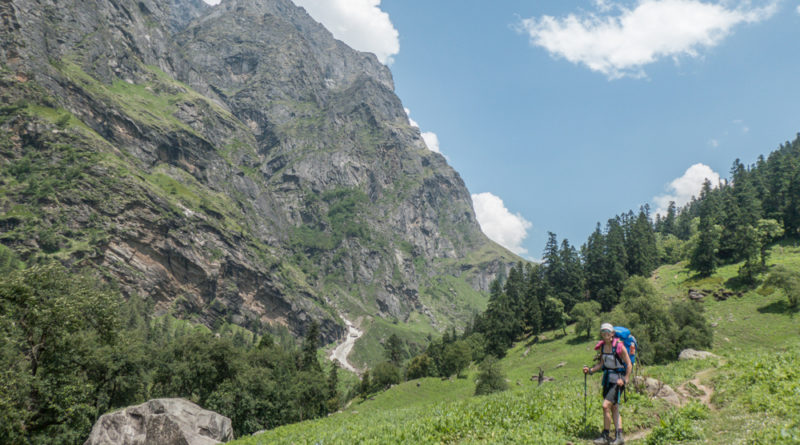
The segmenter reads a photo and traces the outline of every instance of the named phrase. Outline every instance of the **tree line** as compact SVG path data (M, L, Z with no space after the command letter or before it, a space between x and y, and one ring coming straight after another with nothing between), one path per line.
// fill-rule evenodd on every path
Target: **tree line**
M340 408L351 394L340 385L337 365L320 363L317 354L320 336L319 327L313 322L299 347L287 333L285 337L264 333L260 337L244 335L240 332L216 333L187 323L152 317L152 307L136 297L124 301L118 292L86 274L70 272L58 263L26 267L14 258L14 253L0 244L0 351L0 443L71 444L84 442L99 415L114 409L161 397L182 397L231 418L236 436L325 415Z
M761 281L784 291L792 308L800 306L800 275L780 265L767 269L768 247L781 239L795 239L800 233L800 137L799 133L794 141L783 144L766 158L761 156L754 165L746 166L738 159L732 164L730 180L715 185L706 180L699 195L679 209L672 201L664 214L652 215L649 206L618 215L597 226L580 249L550 232L540 264L520 262L490 284L488 308L474 317L461 335L450 332L431 342L426 350L408 361L406 378L459 375L470 362L502 357L515 340L549 330L559 330L565 336L567 323L575 323L576 335L590 336L602 317L630 327L645 347L638 358L646 363L661 363L675 359L682 348L710 347L713 332L702 314L702 306L689 301L666 302L646 279L658 266L683 261L700 277L711 275L719 265L741 263L737 278L729 285L754 286Z

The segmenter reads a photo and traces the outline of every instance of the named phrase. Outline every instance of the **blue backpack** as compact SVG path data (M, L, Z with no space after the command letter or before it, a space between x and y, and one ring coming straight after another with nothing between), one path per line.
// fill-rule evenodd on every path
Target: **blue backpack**
M638 346L638 343L635 337L633 336L628 328L618 326L613 328L615 332L613 342L614 347L613 350L615 356L619 363L624 363L621 357L622 353L622 346L626 349L630 358L632 366L636 364L636 354ZM594 349L599 350L603 347L604 341L600 340L596 345ZM618 371L622 372L627 369L621 367Z
M636 364L636 356L638 345L637 339L633 336L628 328L619 326L615 326L614 329L615 333L615 337L621 340L626 348L631 360L631 364L634 365Z

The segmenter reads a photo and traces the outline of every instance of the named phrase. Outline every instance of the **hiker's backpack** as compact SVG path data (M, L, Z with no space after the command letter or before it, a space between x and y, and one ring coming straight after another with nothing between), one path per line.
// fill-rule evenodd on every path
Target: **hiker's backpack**
M628 328L618 326L613 328L615 332L614 337L617 341L613 343L616 345L621 345L625 347L631 360L631 364L635 366L636 360L636 355L638 347L638 343L637 341ZM620 363L624 363L620 355L622 353L615 347L613 351L617 359ZM599 350L602 346L604 342L600 340L595 347L595 350Z
M628 328L619 326L615 326L614 329L615 333L615 337L621 340L627 350L631 360L631 364L635 366L636 362L636 355L638 347L638 343L635 337L633 336Z

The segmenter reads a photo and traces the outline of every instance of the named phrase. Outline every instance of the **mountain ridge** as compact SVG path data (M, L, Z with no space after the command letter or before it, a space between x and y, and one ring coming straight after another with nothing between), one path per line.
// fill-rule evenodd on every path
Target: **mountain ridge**
M213 8L198 0L149 1L99 0L90 5L79 1L5 0L0 4L2 81L2 163L11 167L2 179L3 241L27 259L53 257L77 266L89 266L120 285L125 294L152 297L157 313L172 313L211 326L229 322L257 330L276 323L301 336L313 319L319 322L326 343L346 334L338 313L405 321L418 313L435 329L467 321L496 273L519 258L490 241L481 233L464 182L441 155L429 151L394 93L390 71L373 56L350 49L288 0L226 0ZM467 296L437 290L438 276L470 285ZM63 182L65 168L75 177Z

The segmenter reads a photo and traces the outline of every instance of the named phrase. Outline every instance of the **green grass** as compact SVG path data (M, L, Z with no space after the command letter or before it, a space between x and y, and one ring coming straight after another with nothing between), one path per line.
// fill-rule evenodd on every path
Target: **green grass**
M523 443L542 444L563 443L575 437L585 439L595 432L583 422L584 405L581 397L583 385L574 381L561 385L548 385L521 390L513 390L488 396L468 397L455 401L392 409L355 409L316 421L284 426L260 435L240 439L232 444L338 444L353 443L376 444L461 443ZM639 417L646 418L659 407L645 398L634 396L642 410L629 416L636 422ZM592 397L587 406L593 412L599 411L599 397ZM424 379L420 384L428 385L431 379Z
M422 322L403 323L399 322L395 324L382 318L376 317L368 320L367 324L360 327L365 334L356 342L348 359L357 366L363 366L367 364L376 364L386 360L384 353L384 348L381 342L396 334L412 348L424 348L428 334L437 335L429 324Z
M402 383L362 401L358 400L345 411L326 418L282 427L234 442L240 444L295 443L299 444L366 443L586 443L601 425L598 375L588 377L588 422L583 421L583 377L579 368L591 361L595 339L577 338L569 326L567 336L560 331L546 332L535 341L528 339L518 342L499 363L512 388L503 393L474 398L476 366L472 365L461 379L426 378ZM667 444L800 443L800 354L800 314L787 308L781 292L768 293L756 288L743 290L743 296L721 301L708 297L703 303L709 321L716 324L712 351L723 358L679 362L641 368L639 372L676 387L703 373L703 384L715 387L714 410L695 403L679 409L669 409L664 402L633 393L621 409L627 432L646 430L650 435L627 443ZM689 288L715 288L723 285L736 275L738 265L724 266L712 277L700 281L679 264L660 268L653 277L657 287L667 299L685 298ZM770 264L781 263L800 271L800 249L792 246L779 246L773 249ZM541 368L553 380L538 387L531 379Z

